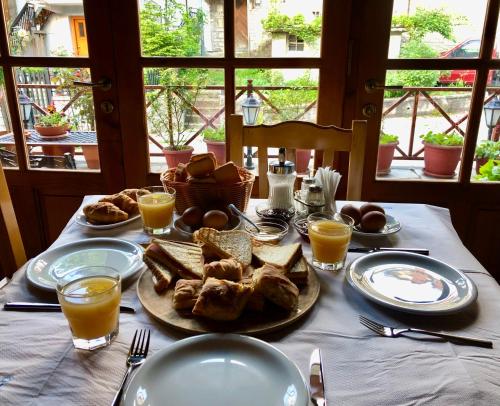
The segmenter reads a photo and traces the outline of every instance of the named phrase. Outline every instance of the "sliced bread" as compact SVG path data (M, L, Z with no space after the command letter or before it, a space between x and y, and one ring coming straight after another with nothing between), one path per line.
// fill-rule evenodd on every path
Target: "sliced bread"
M285 272L289 271L302 256L302 247L300 243L296 243L292 244L286 245L255 244L253 245L252 252L258 262L262 265L267 263Z
M154 286L156 292L161 293L167 289L175 275L175 273L170 270L164 265L158 261L152 258L145 254L143 257L144 262L153 274Z
M239 262L244 267L248 266L251 262L252 258L252 244L250 234L243 231L236 230L224 231L220 231L210 228L203 227L193 233L193 241L200 243L205 244L215 253L221 258L233 258Z
M285 274L294 284L299 285L305 285L308 283L309 267L306 259L302 256L290 270Z
M146 254L161 262L163 264L170 270L179 274L181 278L188 279L203 279L203 266L204 262L201 248L194 244L190 244L166 240L153 239L152 243L148 249L150 253L146 252ZM155 249L150 249L152 244Z

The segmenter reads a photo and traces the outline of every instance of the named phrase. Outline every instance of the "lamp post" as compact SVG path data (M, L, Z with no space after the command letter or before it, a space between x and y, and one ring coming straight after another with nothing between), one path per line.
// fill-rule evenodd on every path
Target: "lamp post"
M31 101L29 97L25 95L23 91L19 91L18 101L19 99L21 117L23 122L24 129L28 129L28 123L30 122L32 114L33 107Z
M497 96L489 102L484 106L484 113L486 124L489 130L488 133L488 139L491 140L492 136L493 128L499 124L500 116L500 101Z
M261 102L253 96L253 80L247 80L247 97L242 104L243 120L246 125L255 125L256 123L258 114L261 106ZM255 168L252 157L252 147L247 145L247 155L245 164L245 168L250 170Z

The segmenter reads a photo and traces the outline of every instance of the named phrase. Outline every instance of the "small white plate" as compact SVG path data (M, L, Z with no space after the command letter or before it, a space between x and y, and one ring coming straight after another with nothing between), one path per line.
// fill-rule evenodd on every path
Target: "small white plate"
M115 238L91 238L62 245L46 251L34 258L28 265L26 275L30 283L39 288L50 291L56 291L57 280L70 271L89 266L108 266L117 270L123 279L130 277L142 269L144 265L142 258L143 250L141 246L135 243Z
M457 312L472 304L477 298L477 289L475 285L465 274L445 263L424 255L402 252L379 252L362 256L351 263L348 267L346 273L347 280L352 287L367 298L387 307L404 312L431 315L447 314Z
M119 222L110 224L102 224L98 225L88 222L86 217L82 210L76 214L75 222L82 226L87 227L92 229L101 230L111 229L125 225L134 221L140 218L140 214L131 217L124 221Z
M392 216L386 214L386 224L383 229L377 232L365 232L360 229L358 225L353 228L353 235L367 237L380 237L390 235L396 233L401 230L401 225L399 221Z
M248 406L280 406L307 406L309 401L309 393L303 376L295 364L283 353L268 343L252 337L229 334L206 334L180 340L149 357L131 380L122 400L124 406L151 405L161 405L190 406L196 405L213 406L229 405Z

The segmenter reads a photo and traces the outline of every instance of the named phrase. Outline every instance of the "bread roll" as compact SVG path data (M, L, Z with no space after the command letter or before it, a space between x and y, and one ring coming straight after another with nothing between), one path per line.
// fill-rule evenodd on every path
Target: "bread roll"
M214 261L204 265L204 281L209 277L214 277L218 279L224 279L234 281L240 281L242 278L242 267L240 263L234 259L230 258L231 259L223 259L219 261Z
M174 176L174 181L177 182L186 182L188 174L187 175L186 164L182 163L179 163L175 171Z
M214 176L217 183L224 184L232 184L241 182L241 178L237 166L231 161L230 161L214 170Z
M205 177L211 175L214 171L216 166L216 162L215 155L211 152L209 153L193 155L190 160L186 167L188 174L196 178L200 178Z
M263 294L266 298L282 308L290 311L296 308L298 303L299 290L287 277L282 274L282 271L270 265L266 264L261 268L257 269L253 275L254 289Z
M98 202L86 206L82 209L88 221L92 224L111 224L127 220L129 218L128 213L121 210L113 204L108 202Z

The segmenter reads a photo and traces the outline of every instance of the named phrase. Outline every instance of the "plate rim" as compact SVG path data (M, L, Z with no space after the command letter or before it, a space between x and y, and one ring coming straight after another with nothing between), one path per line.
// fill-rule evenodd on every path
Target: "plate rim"
M234 333L205 333L189 337L178 340L159 350L149 357L137 372L130 380L124 393L123 398L125 403L127 394L134 381L138 380L144 367L148 362L152 363L150 360L163 357L175 352L184 347L188 347L197 343L206 341L208 342L212 341L216 342L218 338L228 339L241 344L255 346L266 349L270 352L274 352L280 356L290 367L296 371L301 379L302 387L305 399L304 405L297 404L297 406L307 406L309 403L309 388L304 375L296 363L292 360L282 351L273 345L265 341L258 338L242 334Z
M33 269L38 260L49 252L62 249L72 245L81 244L86 244L90 242L101 241L111 241L123 243L131 245L138 249L141 254L144 250L140 245L134 242L123 239L111 237L97 237L93 238L89 238L72 241L59 245L53 248L49 248L30 260L25 273L27 280L35 287L48 292L56 292L56 288L42 284L32 279L31 274L33 273ZM122 280L125 280L131 277L140 271L144 266L143 262L142 265L131 271L122 275Z
M76 213L75 220L76 223L81 226L96 230L105 230L114 228L122 226L130 223L140 218L140 213L137 214L123 221L115 223L107 224L96 225L88 223L88 221L82 221L81 219L86 217L82 210L81 210Z
M368 299L375 302L380 305L388 308L406 313L425 315L442 315L458 313L474 303L477 299L478 295L478 289L476 284L465 273L443 261L442 261L430 256L422 256L419 254L407 252L375 252L361 256L350 263L346 269L345 277L351 287L363 296ZM354 282L352 274L352 267L363 261L368 257L377 256L387 256L390 255L395 255L412 258L426 258L423 260L434 261L450 269L458 274L462 278L467 281L469 289L471 289L471 297L465 302L448 309L440 309L442 310L420 308L422 309L415 309L399 306L396 304L389 303L361 288L358 284Z
M354 226L352 231L353 235L364 237L383 237L387 236L392 235L400 231L402 227L400 221L395 217L389 214L386 214L386 218L390 218L395 222L393 226L397 226L397 228L388 232L382 233L384 232L374 232L376 233L365 232L358 230L357 231L355 227Z

